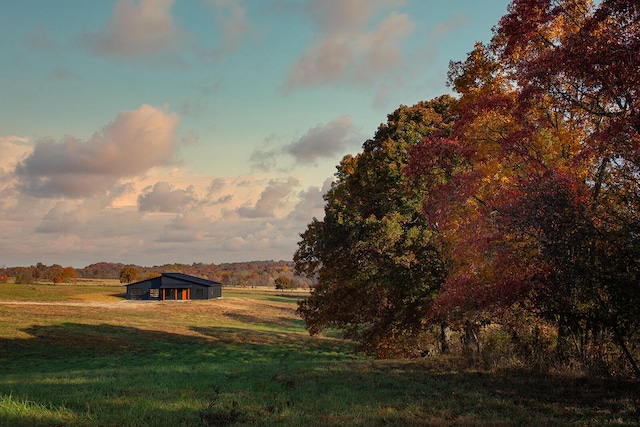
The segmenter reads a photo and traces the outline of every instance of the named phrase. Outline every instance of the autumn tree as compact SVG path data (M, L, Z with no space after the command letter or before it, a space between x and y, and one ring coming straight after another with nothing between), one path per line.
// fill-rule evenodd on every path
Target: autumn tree
M558 142L572 140L578 151L558 174L568 174L566 189L581 192L570 226L560 232L553 228L542 233L544 257L559 277L547 282L544 294L552 296L541 301L559 320L561 326L588 343L593 343L599 353L603 344L616 343L638 377L640 369L626 342L637 339L640 326L640 244L637 231L640 219L640 56L634 53L640 50L640 3L634 0L607 0L597 3L586 0L535 2L531 0L513 1L496 34L501 44L501 58L513 69L520 92L518 102L522 111L543 107L551 113L529 134L554 133ZM547 210L546 221L564 213L566 204L561 192L560 203Z
M34 283L33 269L26 267L16 267L14 270L15 277L14 284L30 284Z
M128 284L137 280L139 276L139 272L137 268L129 266L128 267L124 267L121 271L119 276L120 282L121 283L126 283Z
M317 334L326 327L340 328L346 337L357 340L365 351L380 357L415 356L424 352L420 339L425 330L423 321L446 273L445 264L431 241L433 234L426 217L421 212L421 199L417 190L409 188L403 170L407 165L410 149L426 135L449 132L454 119L450 109L455 100L446 95L428 102L422 102L412 107L402 106L388 116L387 122L380 125L373 139L366 141L361 154L345 156L337 169L336 180L326 195L325 217L322 221L314 219L303 234L294 258L297 273L316 280L310 297L300 303L298 311L304 319L311 334Z
M76 269L70 266L68 266L63 268L62 273L62 281L65 282L70 282L78 277Z
M584 359L589 346L594 350L615 343L636 373L640 373L627 341L637 342L640 325L640 302L639 189L640 105L638 99L640 56L631 54L640 48L640 4L630 0L601 1L597 6L591 1L514 0L497 27L491 45L478 44L465 61L451 64L450 84L460 94L458 120L450 136L426 138L415 150L410 170L415 184L430 187L424 200L425 214L437 223L453 267L434 306L440 314L449 316L481 311L494 313L518 303L558 325L559 349L563 349L562 340L573 336Z
M279 290L287 290L294 289L295 284L291 278L282 275L280 276L279 276L274 280L275 284L275 288Z
M77 277L77 272L72 266L64 267L58 264L54 264L48 267L43 265L41 267L39 262L38 270L43 271L42 276L43 279L48 280L55 284L66 282L70 282L72 278L73 279Z
M52 283L57 284L63 282L63 267L58 264L54 264L46 268L42 277L46 280L50 280Z

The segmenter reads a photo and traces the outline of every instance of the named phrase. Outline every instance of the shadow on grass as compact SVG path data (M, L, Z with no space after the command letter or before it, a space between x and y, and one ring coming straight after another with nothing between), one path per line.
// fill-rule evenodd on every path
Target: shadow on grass
M252 325L268 329L272 329L285 330L291 332L306 332L305 324L303 320L299 319L295 319L290 316L289 313L284 313L280 316L276 318L272 318L267 322L262 316L245 313L227 313L226 316L241 323Z
M223 297L232 297L252 299L272 302L285 303L293 305L297 305L298 301L305 299L309 296L307 295L301 295L293 293L289 294L285 294L281 293L277 294L272 294L254 293L256 294L238 292L238 291L231 290L226 292L223 291Z
M354 356L347 342L313 339L302 333L275 332L229 327L192 327L190 335L104 324L66 323L52 326L33 326L23 330L30 338L0 340L0 358L5 374L0 379L0 425L24 426L65 425L171 425L194 426L231 425L397 425L547 425L615 423L619 425L636 425L640 420L638 383L532 376L524 372L489 373L460 370L455 365L432 359L411 362L395 361L375 361Z
M286 354L303 360L328 358L332 361L338 353L342 360L351 360L350 346L341 340L317 340L307 336L305 332L295 328L298 333L286 332L289 328L282 328L278 331L269 332L239 327L191 327L192 336L168 332L107 324L91 325L76 323L64 323L59 325L33 326L22 330L31 337L26 339L0 339L0 358L4 363L4 368L18 371L27 370L37 366L39 370L50 371L60 364L64 370L72 358L88 358L94 363L99 364L101 360L109 360L130 355L147 355L153 359L154 355L162 353L162 360L182 360L186 357L191 360L199 356L201 361L213 363L243 358L249 360L277 361L279 356ZM44 365L40 363L44 358L48 361Z

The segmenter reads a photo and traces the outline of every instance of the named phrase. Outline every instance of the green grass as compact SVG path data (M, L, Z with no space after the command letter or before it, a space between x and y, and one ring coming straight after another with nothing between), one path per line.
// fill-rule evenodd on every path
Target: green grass
M125 298L126 292L125 286L116 281L106 282L107 283L91 282L83 282L76 284L60 284L56 285L50 284L0 284L0 301L17 301L62 302L85 301L110 302L120 301Z
M299 319L294 316L295 302L246 295L205 302L177 303L115 304L111 307L86 307L55 305L0 305L0 426L208 426L227 425L276 426L305 426L554 425L639 425L640 383L631 381L593 380L568 376L535 376L523 371L484 372L455 359L431 358L418 361L377 361L353 353L350 343L337 339L308 337Z

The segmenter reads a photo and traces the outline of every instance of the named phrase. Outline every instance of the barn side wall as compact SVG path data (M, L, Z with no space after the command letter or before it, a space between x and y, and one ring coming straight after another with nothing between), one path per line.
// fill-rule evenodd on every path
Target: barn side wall
M131 284L127 286L126 298L130 300L161 300L162 290L173 289L184 289L189 288L190 299L195 300L200 300L218 298L222 297L221 284L213 286L207 286L175 278L165 276L161 276Z
M139 300L160 299L156 296L158 292L150 292L151 289L159 289L161 282L160 277L150 279L131 284L127 286L127 291L126 298L130 300Z

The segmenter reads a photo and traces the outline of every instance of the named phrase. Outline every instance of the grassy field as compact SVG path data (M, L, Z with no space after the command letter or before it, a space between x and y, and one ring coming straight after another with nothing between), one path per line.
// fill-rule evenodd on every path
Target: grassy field
M223 291L224 298L212 301L166 302L134 302L122 300L124 287L116 283L84 283L62 286L0 284L0 426L308 426L551 425L638 425L640 421L640 383L635 381L592 380L568 376L534 376L522 371L485 371L451 358L430 358L418 361L377 361L353 353L349 342L327 337L309 338L300 319L295 316L296 298L273 293L236 290Z

